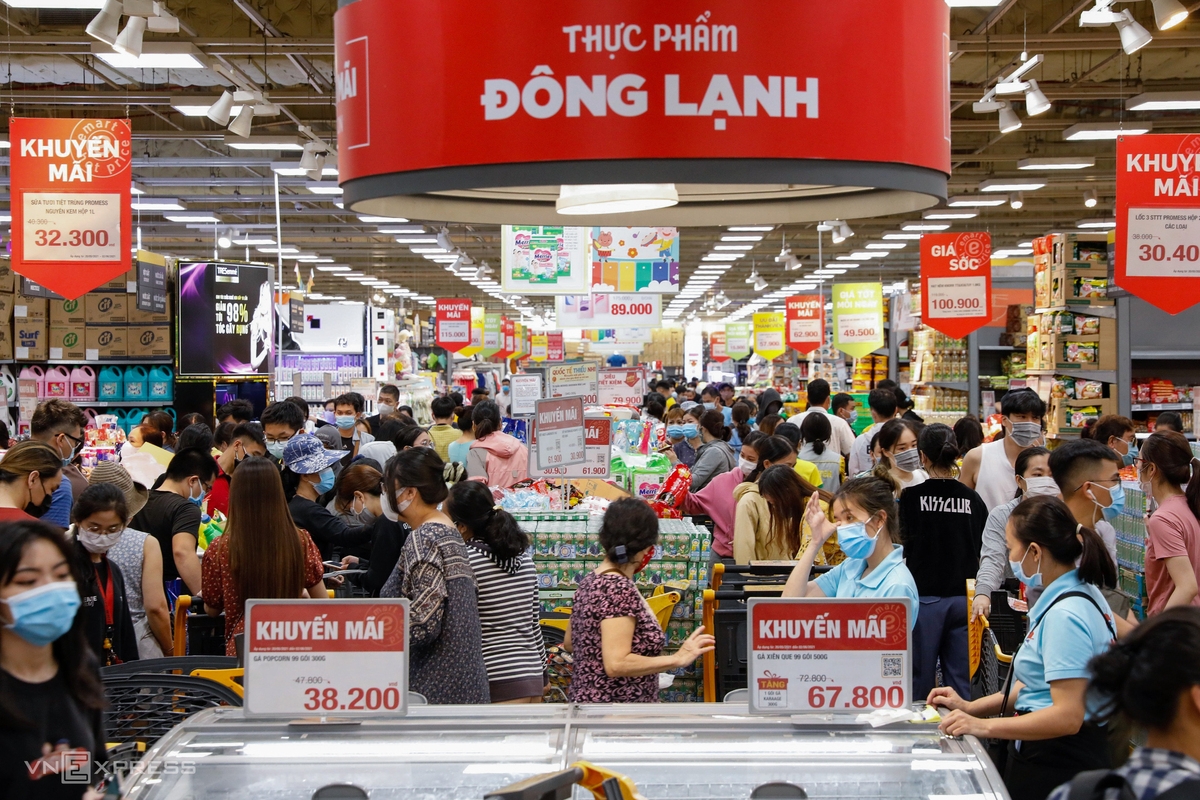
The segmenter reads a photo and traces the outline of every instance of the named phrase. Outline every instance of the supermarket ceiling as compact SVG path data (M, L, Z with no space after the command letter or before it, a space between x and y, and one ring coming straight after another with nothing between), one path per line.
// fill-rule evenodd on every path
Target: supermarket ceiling
M417 251L446 245L439 220L413 220L405 225L367 221L338 207L330 163L319 186L297 171L299 151L234 149L226 130L203 115L234 77L245 87L260 93L279 113L252 118L252 135L296 138L301 125L335 143L332 18L337 0L168 0L164 4L179 21L179 33L146 32L143 56L157 51L168 65L196 61L200 68L128 66L84 30L97 11L0 7L4 28L0 32L0 98L16 116L125 116L134 120L134 179L143 192L135 214L144 248L181 257L211 258L218 233L234 229L235 241L258 240L265 243L223 249L223 257L272 261L275 232L274 180L279 172L283 245L309 260L284 259L287 278L315 276L315 293L362 300L376 290L342 276L347 270L426 296L465 296L499 311L502 303L475 283L498 277L461 269L462 277ZM1000 205L946 208L902 216L848 221L855 235L836 245L822 233L825 264L849 277L893 282L917 275L917 244L911 239L882 237L916 225L950 225L949 230L988 230L996 250L1015 249L1046 231L1075 229L1081 221L1112 218L1115 144L1111 139L1076 139L1075 134L1122 123L1127 130L1146 122L1156 132L1198 131L1200 110L1136 110L1130 102L1143 93L1200 91L1200 18L1193 16L1167 31L1158 31L1151 0L1121 3L1154 38L1131 56L1124 52L1117 27L1079 27L1079 18L1096 0L1001 0L992 8L951 8L952 196L980 195L984 185L1041 185L1019 193L1013 189L992 193ZM712 287L733 301L727 312L803 280L817 268L818 230L810 223L745 232L734 242L725 228L687 228L682 233L682 277L686 282L702 264L719 279ZM1021 54L1041 60L1022 79L1035 79L1051 108L1034 116L1023 93L1005 95L1023 126L1001 134L1007 112L976 113L972 105L1022 64ZM451 243L477 262L499 263L499 228L493 225L445 225ZM698 308L703 297L671 307L684 315ZM800 265L777 262L784 241ZM746 281L753 269L769 284L768 290ZM547 298L528 298L531 309L547 309ZM725 260L700 260L711 253L724 253ZM849 258L870 251L887 256ZM1187 11L1200 11L1200 3L1187 2Z

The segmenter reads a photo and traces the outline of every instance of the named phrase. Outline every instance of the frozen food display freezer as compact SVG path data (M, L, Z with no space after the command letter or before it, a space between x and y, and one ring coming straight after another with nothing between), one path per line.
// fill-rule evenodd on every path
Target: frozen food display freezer
M672 704L647 706L413 706L406 718L368 720L351 724L293 724L286 720L245 719L240 709L212 709L196 714L157 743L146 755L126 784L130 800L230 800L237 798L308 800L325 786L357 786L372 800L479 800L489 793L532 776L563 769L581 759L629 776L647 800L745 800L770 783L773 797L920 800L1006 800L1003 784L978 740L946 738L933 725L905 723L873 729L823 717L749 717L743 704ZM590 793L576 786L575 798L590 797Z

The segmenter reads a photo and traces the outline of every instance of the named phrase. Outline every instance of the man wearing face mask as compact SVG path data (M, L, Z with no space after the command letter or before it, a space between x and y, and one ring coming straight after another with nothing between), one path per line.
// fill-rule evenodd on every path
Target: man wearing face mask
M284 449L288 441L305 429L305 418L300 408L291 402L286 400L273 403L263 411L260 421L265 438L265 447L271 458L278 463L282 460Z
M210 516L215 510L228 517L229 492L231 477L234 471L240 463L250 456L266 456L268 451L262 428L258 423L239 423L232 432L230 443L217 459L218 474L207 500L207 508Z
M1043 422L1047 405L1033 390L1023 389L1007 392L1001 402L1001 413L1005 434L1004 438L983 444L967 453L963 460L959 480L977 492L990 510L1011 500L1016 492L1015 464L1018 455L1026 448L1041 445L1044 439Z
M88 486L87 480L73 462L85 443L84 430L87 421L81 410L72 403L57 398L39 404L31 420L31 438L45 443L58 453L62 461L64 479L53 495L49 510L41 518L64 529L69 526L73 498L81 494Z
M130 523L131 527L149 534L158 541L162 555L164 582L170 587L176 579L181 579L187 592L195 595L201 592L202 583L200 558L197 554L197 544L204 500L211 489L217 473L217 465L211 455L195 448L185 448L174 455L164 474L164 478L159 487L151 492L146 504Z
M1116 532L1112 524L1124 508L1125 498L1120 476L1121 458L1113 449L1095 440L1081 439L1066 442L1050 453L1049 464L1050 470L1064 500L1079 523L1096 531L1103 541L1114 563L1116 563Z
M501 382L501 388L495 400L501 411L501 416L505 418L509 417L509 411L511 403L511 390L509 378L503 378Z
M388 384L379 388L376 401L376 414L366 418L374 437L378 438L381 419L395 412L399 406L400 393L396 386Z
M364 544L370 540L372 528L368 526L351 526L328 510L319 500L335 488L334 466L343 456L342 452L325 448L321 441L315 435L299 434L289 441L284 453L283 485L292 517L297 526L307 531L319 550L323 561L332 561L340 557L347 549Z
M360 432L355 426L363 410L363 403L355 393L346 393L335 399L334 422L340 434L340 445L342 450L352 452L353 456L357 456L359 447L374 440L374 435Z

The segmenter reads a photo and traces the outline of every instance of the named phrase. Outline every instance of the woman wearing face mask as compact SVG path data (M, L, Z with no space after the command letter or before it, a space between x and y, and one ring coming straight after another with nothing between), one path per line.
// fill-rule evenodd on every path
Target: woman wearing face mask
M671 448L669 456L673 455L675 460L691 469L695 465L696 452L703 442L700 436L699 419L703 412L695 407L687 412L683 411L680 407L675 407L667 412L667 435Z
M737 455L728 443L731 433L725 425L723 416L719 409L712 409L704 412L699 419L699 428L703 444L697 449L695 462L691 469L691 487L694 492L704 488L710 480L720 474L736 469L738 464Z
M70 549L60 530L33 520L6 522L0 541L0 796L8 798L44 797L67 798L99 797L89 787L102 777L96 767L107 759L103 719L105 701L96 658L86 640L84 615L76 613L81 604L76 567ZM87 770L87 783L62 783L58 776L69 769Z
M307 531L319 549L323 561L340 560L342 552L369 542L372 528L364 525L351 526L330 512L318 499L334 488L335 481L332 466L344 456L343 452L326 449L314 435L299 434L288 441L284 451L282 480L289 508L297 526Z
M28 520L42 516L49 510L53 494L63 479L61 458L54 449L39 441L27 440L18 443L7 451L0 461L0 522L14 520Z
M722 559L733 559L732 545L734 534L737 499L734 493L738 485L749 480L748 476L757 469L759 460L759 447L767 437L760 432L752 431L744 441L738 461L738 468L714 477L700 492L690 492L684 500L683 513L707 515L713 520L713 531L710 549L710 565Z
M1081 432L1081 438L1089 438L1107 445L1122 458L1122 467L1132 466L1138 455L1138 449L1133 421L1126 417L1115 415L1107 415L1088 423Z
M380 591L380 597L407 597L410 601L410 689L424 695L431 704L469 704L490 702L488 675L484 660L476 581L462 535L441 507L449 494L443 478L444 464L433 449L417 448L400 452L388 462L384 480L382 510L388 518L408 524L412 530L404 544L397 565Z
M478 588L478 608L481 625L483 655L489 682L491 703L541 703L546 682L546 651L539 623L540 606L538 598L537 575L529 550L530 538L519 526L513 516L496 505L490 490L478 481L465 481L451 488L444 508L464 539Z
M804 518L806 505L810 497L819 495L823 509L827 510L829 500L832 496L817 489L798 476L784 457L778 463L763 470L757 476L757 482L741 484L734 492L738 499L733 545L734 560L738 564L747 564L756 560L791 560L804 550L813 533ZM819 556L818 563L825 563L823 551Z
M783 597L891 597L910 598L912 611L909 628L915 624L919 610L919 599L915 582L904 561L892 483L874 477L851 479L842 484L832 504L834 522L830 521L815 499L810 497L806 517L812 531L812 538L799 559L785 586ZM832 570L813 581L809 580L811 570L823 546L835 533L846 559Z
M821 488L835 494L842 480L842 457L829 448L829 442L832 435L832 427L827 414L817 412L805 415L800 425L802 446L797 456L798 459L813 464L821 475Z
M920 426L906 419L893 419L884 424L877 433L876 440L882 454L881 459L873 471L874 476L894 482L897 499L906 488L923 483L929 477L922 468L917 436Z
M1009 687L993 695L969 702L948 686L933 689L926 702L943 707L941 731L954 736L970 735L1008 740L1006 763L1001 770L1012 800L1043 800L1055 787L1082 771L1109 767L1107 732L1097 721L1100 700L1086 698L1090 660L1106 652L1117 636L1108 606L1099 587L1113 568L1095 531L1078 524L1069 508L1059 498L1042 496L1026 499L1015 508L1008 522L1007 537L1010 567L1025 586L1045 586L1042 595L1029 611L1029 631L1012 662Z
M369 516L372 533L369 547L352 548L360 554L365 548L366 556L352 554L344 556L341 563L342 569L361 569L366 571L361 583L375 597L396 566L404 543L411 531L406 524L389 519L382 511L382 474L373 467L366 464L354 463L340 474L337 484L338 501L343 503L347 513L363 522Z
M573 655L573 674L567 697L573 703L654 703L659 699L658 674L691 665L703 654L714 649L715 640L699 626L674 654L663 655L664 633L635 584L633 577L650 563L658 538L658 520L650 506L639 498L623 498L608 506L598 538L606 557L596 569L580 581L574 600L565 646Z
M278 471L269 459L251 456L233 475L230 490L230 516L224 534L213 541L205 554L202 567L204 608L211 617L225 613L226 656L236 655L235 635L244 632L244 608L246 599L327 599L320 553L309 534L296 526L289 511Z
M967 697L971 693L968 649L966 581L976 578L983 530L989 513L978 493L956 480L959 448L951 427L938 423L922 428L917 447L929 479L902 492L898 504L901 534L906 544L907 563L918 588L921 607L913 635L913 697L926 697L935 684L939 658L944 683Z
M103 667L139 659L137 640L126 597L125 577L119 566L108 559L106 554L121 538L130 517L124 496L118 488L109 484L97 484L88 488L75 502L72 511L73 524L68 533L68 539L72 540L77 568L83 579L78 588L84 605L83 615L88 643Z
M1146 523L1147 539L1145 558L1146 586L1149 599L1148 614L1154 614L1176 606L1200 606L1200 595L1197 590L1197 577L1200 572L1200 465L1193 456L1188 441L1178 432L1153 433L1142 445L1137 463L1139 481L1146 496L1152 498L1154 510Z
M1007 558L1006 530L1008 520L1014 508L1025 498L1040 496L1056 496L1060 490L1050 474L1049 463L1049 451L1042 447L1033 447L1024 450L1018 455L1015 467L1017 489L1016 496L1007 503L997 506L990 511L982 536L979 566L976 577L975 593L970 612L970 621L981 615L986 618L990 615L992 593L999 590L1006 578L1011 576Z

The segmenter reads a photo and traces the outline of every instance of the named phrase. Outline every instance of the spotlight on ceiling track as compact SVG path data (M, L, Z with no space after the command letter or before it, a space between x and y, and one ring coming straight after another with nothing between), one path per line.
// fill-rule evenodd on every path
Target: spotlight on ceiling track
M243 106L236 117L228 126L229 132L237 136L244 138L248 138L251 132L254 110L252 105L247 104Z
M1024 202L1022 193L1018 192L1010 196L1010 207L1014 210L1019 210L1023 208Z
M142 53L143 36L147 28L147 18L132 15L128 20L125 27L113 43L113 47L116 51L134 58L139 58Z
M1084 205L1088 208L1095 208L1098 204L1098 200L1097 193L1093 190L1086 190L1084 194Z
M1189 13L1185 6L1178 0L1152 0L1158 30L1167 30L1176 26L1188 17Z
M236 233L231 229L225 229L220 231L217 240L218 246L223 249L227 249L231 247L233 243L233 239L236 238Z
M119 24L123 9L123 3L119 0L106 0L99 12L86 27L86 34L110 45L114 45L119 33Z
M208 110L205 115L209 119L218 125L223 126L228 126L233 108L234 98L234 94L226 90Z
M1116 0L1096 0L1096 4L1093 8L1082 13L1078 23L1080 27L1104 27L1116 24L1124 53L1131 55L1146 46L1154 37L1136 21L1129 10L1113 11L1112 6ZM1164 5L1164 10L1169 12L1162 19L1165 23L1177 17L1182 7L1171 9ZM1159 19L1158 10L1159 3L1155 2L1156 18ZM1177 24L1183 18L1177 18L1173 24Z

